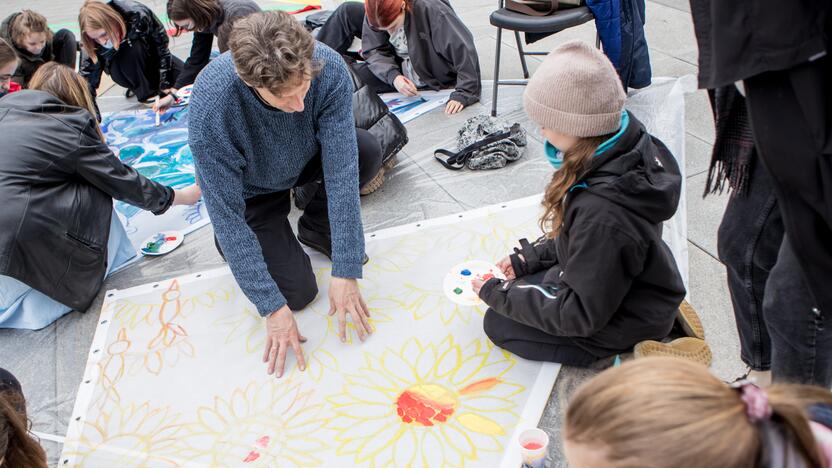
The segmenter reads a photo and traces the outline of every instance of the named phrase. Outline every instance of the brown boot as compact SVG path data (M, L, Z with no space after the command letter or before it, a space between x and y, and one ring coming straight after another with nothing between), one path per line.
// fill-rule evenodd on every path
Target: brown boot
M379 189L383 185L385 178L385 170L383 166L374 178L372 179L360 189L360 196L368 195L374 192Z
M690 303L683 301L678 309L676 318L685 334L689 337L697 338L701 340L705 340L705 332L701 321L697 313Z
M650 340L640 342L634 348L634 356L636 359L648 357L663 356L680 358L710 366L712 359L712 353L707 343L703 340L690 337L684 337L672 341L668 343Z

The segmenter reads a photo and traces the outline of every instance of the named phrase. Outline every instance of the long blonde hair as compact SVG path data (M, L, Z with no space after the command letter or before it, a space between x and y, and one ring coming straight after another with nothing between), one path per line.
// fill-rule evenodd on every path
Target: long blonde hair
M88 88L87 82L70 68L65 65L54 62L47 62L36 71L30 82L30 89L41 90L49 93L68 105L82 108L88 111L92 117L96 116L95 106ZM106 142L105 137L96 122L96 130L102 142Z
M612 134L594 137L582 138L571 148L565 152L561 168L555 172L545 191L542 203L544 211L539 223L541 228L549 238L555 238L560 232L562 227L564 211L564 200L572 187L585 175L589 167L591 159L598 147L605 141L612 137Z
M564 438L571 443L585 444L602 451L612 467L686 467L690 466L754 468L761 452L761 425L749 422L740 392L713 376L706 367L685 360L663 357L636 360L606 371L583 385L569 403L565 419ZM821 467L822 457L808 424L807 407L817 403L832 403L832 395L828 390L814 387L793 385L776 385L767 390L770 405L773 411L772 420L783 425L790 435L791 441L811 466Z
M107 4L93 0L87 0L81 8L79 12L78 20L81 31L81 43L84 50L94 63L97 62L96 47L92 39L84 32L89 29L103 29L112 41L115 49L118 50L121 41L126 34L126 25L124 20L118 12Z

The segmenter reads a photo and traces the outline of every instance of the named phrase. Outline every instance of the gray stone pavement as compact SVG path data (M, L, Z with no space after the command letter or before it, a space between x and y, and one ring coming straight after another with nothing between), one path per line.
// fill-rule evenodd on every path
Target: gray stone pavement
M483 91L483 102L453 117L436 112L408 123L410 142L399 156L400 161L381 190L361 200L366 231L432 218L541 192L550 174L542 154L542 143L533 130L530 149L523 161L501 171L458 178L429 160L432 149L451 142L458 126L466 119L490 108L490 87ZM708 340L716 356L712 369L722 379L732 379L744 372L722 263L716 259L716 232L728 197L702 196L714 133L711 112L703 90L687 96L685 110L686 134L686 162L691 301L703 318ZM73 312L46 329L38 331L0 330L0 365L16 374L25 387L35 431L63 435L83 372L102 300L101 294L87 313ZM647 36L655 77L695 74L697 53L687 0L653 0L647 2ZM213 244L211 226L189 236L182 248L165 257L146 259L108 278L102 290L119 289L216 267L222 264ZM488 22L488 14L496 7L496 0L450 0L474 34L484 80L492 80L496 31ZM595 371L563 367L540 423L557 441L562 413L572 391ZM2 17L20 8L31 8L44 13L53 24L73 24L83 0L1 0L0 11ZM519 87L500 87L499 114L533 128L522 114ZM571 38L594 42L595 32L592 22L535 43L530 49L545 51ZM501 78L522 77L512 34L505 34ZM135 107L135 102L123 98L123 90L116 87L103 94L100 102L103 112ZM175 38L171 49L184 60L190 47L190 37ZM551 466L565 466L558 441L551 446ZM53 465L57 462L61 444L44 442ZM164 0L145 1L157 12L164 12ZM532 72L541 61L531 56L528 61ZM259 1L264 7L274 3Z

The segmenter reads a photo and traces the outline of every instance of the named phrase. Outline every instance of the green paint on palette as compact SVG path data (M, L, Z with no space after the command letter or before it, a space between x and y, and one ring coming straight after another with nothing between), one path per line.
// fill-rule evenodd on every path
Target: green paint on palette
M454 289L453 292L458 295L462 294L464 291L460 288L458 287Z

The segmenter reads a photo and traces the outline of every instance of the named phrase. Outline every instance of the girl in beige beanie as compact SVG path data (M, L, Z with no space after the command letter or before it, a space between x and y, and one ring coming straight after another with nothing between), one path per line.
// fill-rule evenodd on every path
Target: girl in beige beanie
M626 97L614 68L602 52L575 40L552 50L530 81L524 95L524 107L530 118L539 125L546 140L546 156L557 170L545 191L541 226L546 235L532 244L523 239L515 252L497 263L508 279L475 284L480 296L490 307L484 318L484 330L494 343L527 359L561 362L568 365L587 366L599 359L626 352L642 340L660 340L669 334L686 291L670 250L661 239L662 222L674 216L679 199L682 179L675 159L661 142L648 134L640 122L622 108Z

